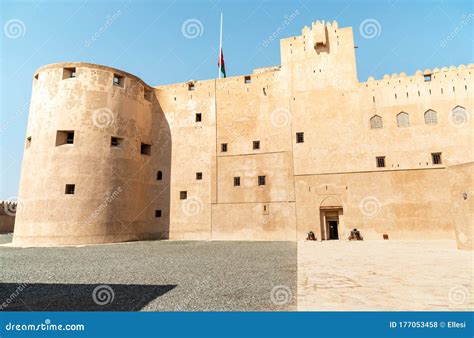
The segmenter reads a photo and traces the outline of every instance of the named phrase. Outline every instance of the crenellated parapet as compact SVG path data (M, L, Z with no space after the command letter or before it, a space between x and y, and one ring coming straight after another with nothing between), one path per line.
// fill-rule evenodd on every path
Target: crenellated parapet
M10 233L14 231L15 216L17 211L18 205L17 201L12 201L6 200L8 201L0 201L0 233Z
M468 69L474 69L474 64L468 64L467 66L462 64L458 66L451 65L453 66L438 68L434 68L433 70L429 69L421 70L417 70L414 75L408 75L404 72L388 74L383 75L382 79L377 80L372 76L368 76L367 82L386 80L389 79L417 77L422 77L425 79L429 79L424 77L433 76L433 80L439 73L455 74L459 71L464 71Z

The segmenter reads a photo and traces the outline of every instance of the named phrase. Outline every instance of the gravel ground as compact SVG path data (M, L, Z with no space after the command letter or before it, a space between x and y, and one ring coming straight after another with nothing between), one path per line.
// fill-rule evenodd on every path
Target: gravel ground
M4 310L67 311L137 311L268 311L296 310L297 256L297 244L289 242L145 241L119 244L53 248L16 248L5 245L0 246L0 303ZM12 235L0 235L0 243L9 243Z

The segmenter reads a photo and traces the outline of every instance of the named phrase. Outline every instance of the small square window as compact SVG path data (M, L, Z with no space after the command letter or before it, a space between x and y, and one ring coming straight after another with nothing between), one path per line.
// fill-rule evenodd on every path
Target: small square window
M221 152L227 152L227 143L222 143L221 146Z
M381 157L376 157L376 163L377 167L381 168L384 167L385 167L385 156L379 156Z
M187 191L180 191L180 199L182 200L186 200L187 198Z
M260 149L260 141L253 141L253 149L256 150Z
M188 83L188 91L193 91L195 90L195 86L194 83Z
M196 113L195 117L195 121L198 122L202 122L202 114L200 113Z
M196 180L202 180L202 179L203 175L202 177L202 172L196 172Z
M304 134L303 132L300 132L296 133L296 143L304 143Z
M56 146L68 144L73 144L74 142L74 131L69 131L59 130L61 131L57 131L56 144Z
M234 186L240 186L240 177L234 177Z
M71 67L69 68L63 68L63 79L74 78L76 78L76 69L75 67Z
M30 136L26 138L26 148L29 148L31 145L31 138L32 140L31 136Z
M125 78L123 76L116 74L114 74L113 77L113 85L116 86L124 88Z
M156 218L160 218L162 215L162 210L155 210L155 216Z
M437 152L439 153L431 153L432 159L432 164L438 165L436 164L442 164L442 160L441 155L443 153Z
M65 194L75 194L75 184L66 184L65 189Z
M251 76L245 76L244 78L244 82L247 84L251 83Z
M261 186L265 185L266 183L266 177L264 176L258 176L258 185Z
M111 147L120 147L122 143L123 139L124 138L115 137L111 137Z
M432 76L431 74L427 74L425 75L424 76L424 81L427 82L431 81Z
M67 136L66 141L67 144L73 144L74 142L74 131L70 132L67 132Z
M140 147L141 154L146 155L151 155L151 145L143 143L141 143L141 149Z
M145 87L144 90L144 99L151 102L152 100L152 90L149 89Z

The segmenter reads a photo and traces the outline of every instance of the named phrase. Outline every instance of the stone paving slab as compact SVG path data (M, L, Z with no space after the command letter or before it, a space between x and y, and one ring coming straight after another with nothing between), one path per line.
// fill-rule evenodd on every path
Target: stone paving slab
M473 263L473 252L458 250L455 241L361 241L357 242L341 241L326 241L324 242L298 242L298 310L305 311L399 311L429 310L434 311L457 310L474 310Z

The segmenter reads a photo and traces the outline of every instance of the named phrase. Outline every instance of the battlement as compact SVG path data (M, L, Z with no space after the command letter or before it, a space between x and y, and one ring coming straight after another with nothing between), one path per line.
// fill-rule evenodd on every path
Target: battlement
M422 77L427 80L428 80L428 76L436 75L437 73L454 72L461 70L474 69L474 64L469 64L466 66L462 64L458 66L442 67L443 68L425 69L424 71L418 70L412 75L408 75L404 72L388 74L384 74L382 78L377 80L373 76L369 76L366 82L386 80L389 79L417 77Z
M317 51L321 51L328 50L329 44L329 32L333 31L337 34L338 24L336 21L330 22L321 21L317 20L316 22L312 23L312 27L311 29L306 25L302 30L302 36L308 37L309 35L312 39L312 44L313 48Z
M1 216L5 215L10 216L15 216L17 208L18 203L15 201L0 201L0 214Z

